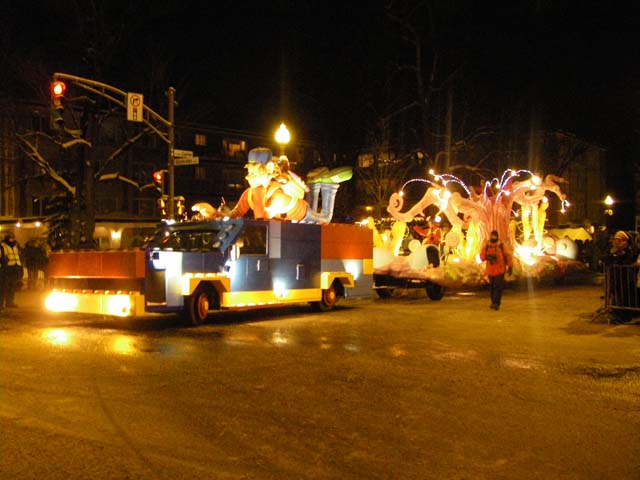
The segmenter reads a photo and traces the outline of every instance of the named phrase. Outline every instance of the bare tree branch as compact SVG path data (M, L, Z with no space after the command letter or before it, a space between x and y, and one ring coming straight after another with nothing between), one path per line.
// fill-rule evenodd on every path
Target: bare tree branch
M138 190L142 190L143 187L140 186L139 183L134 180L122 175L118 172L103 174L97 177L98 181L114 180L118 180L123 182L132 185L138 189Z
M75 138L71 140L64 143L59 143L60 145L63 149L67 149L78 144L81 144L86 145L90 147L92 146L91 142L88 141L82 138Z
M39 152L37 146L31 143L26 137L25 135L16 134L17 138L20 140L23 151L42 169L55 181L61 185L70 193L75 197L76 195L76 187L72 185L63 177L56 170Z
M151 132L151 128L147 127L136 135L128 139L109 155L98 172L96 172L95 177L98 178L109 164L122 154L127 151L130 147L138 141L145 135Z

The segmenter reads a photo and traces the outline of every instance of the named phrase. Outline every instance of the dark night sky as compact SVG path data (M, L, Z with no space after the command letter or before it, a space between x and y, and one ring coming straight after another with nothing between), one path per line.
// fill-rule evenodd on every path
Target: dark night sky
M399 54L394 48L397 37L390 22L384 18L382 1L360 2L303 1L166 1L128 2L113 0L100 7L103 18L96 22L78 20L89 2L64 0L29 2L7 2L0 12L8 24L2 40L31 60L38 58L50 68L81 75L88 74L86 63L78 70L79 60L96 35L118 32L122 39L113 58L104 59L103 74L126 89L150 72L148 62L166 63L168 81L179 89L178 93L189 106L205 103L210 106L209 114L218 122L228 121L232 127L252 127L269 117L276 117L304 108L309 114L336 119L360 108L356 104L375 97L375 89L384 82L384 72ZM523 92L535 91L536 101L559 127L579 130L604 140L610 133L618 133L620 128L602 120L601 112L621 114L612 123L634 120L640 69L640 9L625 1L596 7L580 1L512 1L507 6L491 8L491 2L451 1L449 8L436 19L437 43L444 56L463 61L479 92L497 103L510 101Z
M92 77L91 67L80 60L93 44L103 65L101 78L129 91L140 89L151 99L167 86L155 84L150 72L164 72L162 79L176 87L181 101L178 117L242 130L269 131L283 119L301 136L322 140L332 137L356 144L362 141L362 119L367 113L367 105L378 103L389 65L400 56L398 35L384 14L383 0L363 2L286 0L264 1L134 1L112 0L105 2L95 22L83 13L92 2L80 0L27 1L0 4L4 27L0 37L2 50L42 66L37 71L59 71ZM544 117L544 127L561 129L575 133L610 150L614 163L625 164L637 154L640 95L640 9L634 1L592 2L557 0L514 0L510 2L434 1L439 6L434 43L443 53L445 67L463 66L470 95L483 101L485 108L505 108L526 98ZM115 32L119 32L120 42L105 41ZM427 26L426 17L417 24Z

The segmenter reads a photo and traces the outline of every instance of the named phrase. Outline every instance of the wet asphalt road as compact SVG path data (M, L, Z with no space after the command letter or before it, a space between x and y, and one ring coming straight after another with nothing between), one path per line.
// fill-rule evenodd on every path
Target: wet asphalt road
M276 310L212 315L207 326L181 329L174 316L132 321L94 319L78 316L48 316L39 312L36 297L20 295L22 308L0 319L0 479L579 479L640 479L640 324L618 326L589 322L590 315L601 306L601 288L583 286L552 289L507 291L500 312L489 310L486 292L469 295L448 295L440 302L432 302L417 290L386 300L343 301L333 313L313 314L306 306Z

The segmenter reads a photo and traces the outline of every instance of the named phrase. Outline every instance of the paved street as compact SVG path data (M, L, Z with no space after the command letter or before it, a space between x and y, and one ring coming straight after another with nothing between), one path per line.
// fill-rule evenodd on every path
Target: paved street
M507 290L501 311L490 311L487 291L448 294L440 303L428 300L422 291L407 292L386 300L345 301L333 312L317 315L306 307L212 315L205 326L183 329L172 316L135 321L41 314L36 296L19 294L21 308L0 320L0 478L27 479L450 479L640 479L640 325L610 325L589 321L601 304L602 287L569 287Z

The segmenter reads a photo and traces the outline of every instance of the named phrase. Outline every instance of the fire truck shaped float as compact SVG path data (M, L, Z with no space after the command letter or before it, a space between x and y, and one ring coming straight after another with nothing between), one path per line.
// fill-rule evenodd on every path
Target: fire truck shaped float
M145 249L133 251L75 251L55 252L50 259L50 276L55 288L47 300L49 310L120 316L140 316L150 313L181 312L193 325L202 323L210 311L274 306L308 302L321 312L332 309L339 297L371 296L373 278L372 235L368 228L355 225L331 224L320 225L240 218L236 219L178 223L162 225Z

